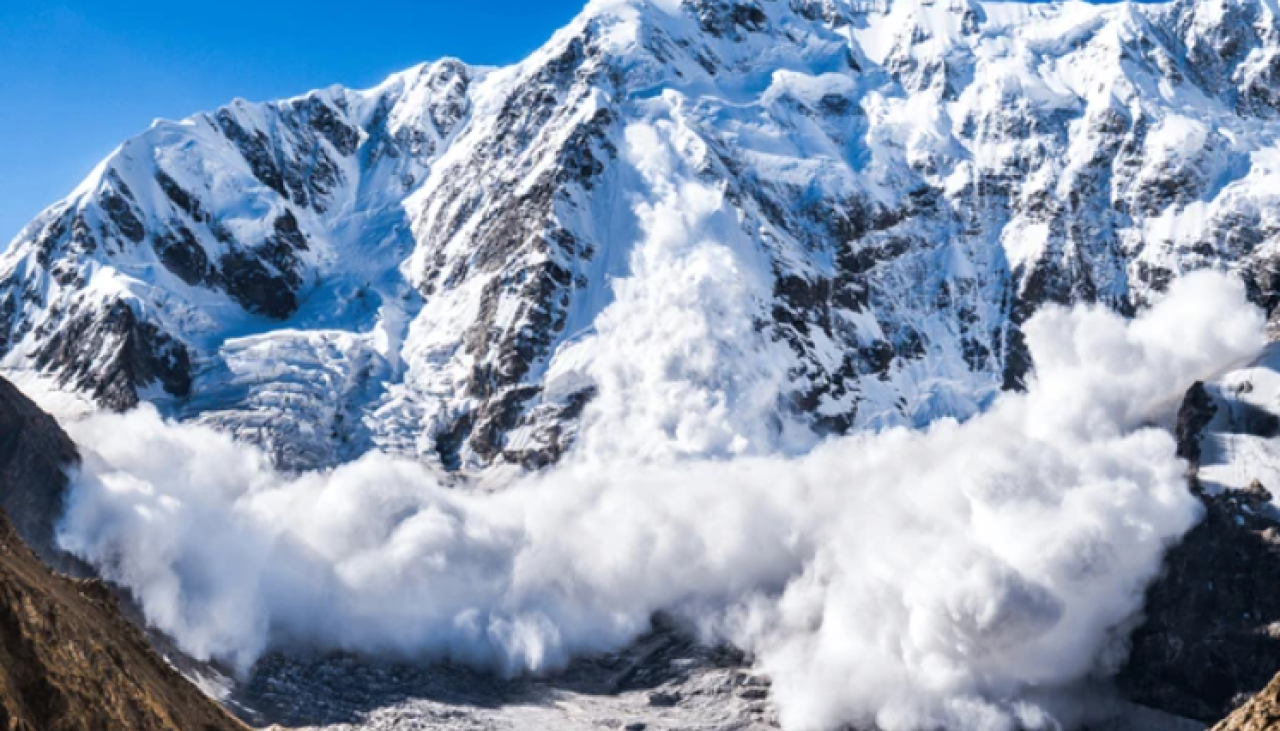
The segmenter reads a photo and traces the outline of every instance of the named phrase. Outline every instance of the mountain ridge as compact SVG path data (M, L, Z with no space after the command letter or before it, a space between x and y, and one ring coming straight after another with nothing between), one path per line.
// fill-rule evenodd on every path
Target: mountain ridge
M205 421L269 448L287 468L326 467L377 447L465 472L502 464L534 469L556 461L570 448L598 390L599 326L650 236L640 210L663 193L645 173L627 131L652 126L680 178L720 196L691 230L718 245L755 283L723 305L743 312L763 338L711 342L783 374L765 433L744 433L755 411L730 426L749 452L766 453L833 432L972 415L1002 388L1018 388L1028 369L1018 325L1044 303L1101 302L1126 313L1152 299L1180 272L1207 266L1240 271L1259 303L1274 308L1279 230L1271 184L1280 174L1275 125L1280 39L1273 3L1203 0L1107 6L963 2L854 3L835 0L629 2L595 2L524 63L483 70L450 59L415 67L364 93L333 87L277 103L232 105L182 122L160 124L126 144L68 199L36 219L0 260L0 350L6 369L37 370L118 410L149 399L179 418ZM687 252L665 251L673 271L688 270Z

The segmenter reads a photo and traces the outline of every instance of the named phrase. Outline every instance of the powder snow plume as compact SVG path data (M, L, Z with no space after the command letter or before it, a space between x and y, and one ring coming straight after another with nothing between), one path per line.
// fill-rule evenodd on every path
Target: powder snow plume
M617 297L561 378L591 378L601 391L586 417L578 449L560 466L485 495L442 486L425 467L376 453L327 473L281 475L264 454L207 428L168 422L149 406L127 415L99 415L68 426L86 454L61 531L63 545L133 592L150 620L193 654L249 665L269 647L291 643L461 661L509 672L554 668L576 654L619 649L647 629L653 613L663 610L693 622L712 641L734 642L772 676L783 727L806 731L865 723L896 730L1057 728L1052 693L1112 670L1123 652L1123 628L1140 612L1144 587L1158 573L1163 552L1199 518L1170 434L1146 424L1153 410L1173 404L1191 383L1254 355L1263 343L1263 319L1235 281L1209 272L1185 276L1153 308L1130 321L1097 307L1047 308L1024 328L1037 370L1025 394L1007 394L966 423L943 419L920 431L899 429L808 443L776 406L785 376L775 369L774 347L750 322L761 301L757 260L738 237L718 191L684 168L688 138L669 121L630 130L628 157L649 191L635 204L644 235L633 251L634 277L617 285Z

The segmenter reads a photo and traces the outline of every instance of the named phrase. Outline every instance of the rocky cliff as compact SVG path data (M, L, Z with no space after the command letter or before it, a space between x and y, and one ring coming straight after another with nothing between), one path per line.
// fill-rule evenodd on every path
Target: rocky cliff
M63 511L68 480L66 470L74 465L79 459L75 446L52 417L42 411L6 380L0 378L0 507L23 540L45 560L65 568L71 559L55 547L54 528Z
M42 542L51 550L53 526L60 514L66 478L62 471L76 459L74 446L58 426L8 383L0 379L0 493L4 510L0 510L0 728L18 731L240 731L245 728L200 692L152 650L142 632L124 618L117 600L102 583L92 580L75 580L53 573L23 541L24 534ZM20 517L25 530L17 529L5 513L10 510Z
M122 616L118 602L100 582L72 580L52 573L23 542L7 519L0 513L0 726L15 731L104 731L120 729L135 731L242 731L243 727L152 651L142 633Z

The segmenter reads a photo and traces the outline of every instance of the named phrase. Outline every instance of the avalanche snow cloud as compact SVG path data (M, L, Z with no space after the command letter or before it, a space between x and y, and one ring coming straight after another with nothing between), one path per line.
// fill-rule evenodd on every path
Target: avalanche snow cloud
M1026 394L1007 395L965 424L945 419L920 432L900 429L827 441L803 456L624 459L611 438L604 456L591 455L591 438L564 465L489 495L444 488L420 465L375 453L331 472L288 476L273 471L265 454L208 428L167 422L148 406L128 415L97 416L72 426L87 455L61 535L64 545L134 591L150 619L194 654L250 663L271 644L291 642L473 662L511 672L552 668L574 654L618 648L640 633L659 609L691 619L711 638L736 642L772 675L785 727L799 730L873 721L886 729L1043 727L1054 721L1033 698L1112 668L1124 650L1121 628L1140 611L1144 585L1157 573L1163 551L1198 519L1171 435L1144 422L1195 380L1253 355L1263 342L1263 319L1236 282L1207 272L1177 281L1164 301L1131 321L1099 308L1047 309L1026 327L1038 371ZM596 412L588 429L614 429L617 415ZM731 248L709 240L700 246L732 260ZM634 438L657 440L660 430L637 430ZM651 417L663 404L640 403ZM688 286L709 288L695 273Z

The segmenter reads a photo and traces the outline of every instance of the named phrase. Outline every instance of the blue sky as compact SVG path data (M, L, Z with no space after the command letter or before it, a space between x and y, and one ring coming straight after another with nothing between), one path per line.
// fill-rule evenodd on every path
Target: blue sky
M289 96L335 83L356 87L372 86L391 73L419 62L448 55L484 65L519 61L577 13L586 0L196 0L0 0L0 251L39 210L64 196L122 140L145 129L154 118L179 118L226 103L237 96L257 101Z

